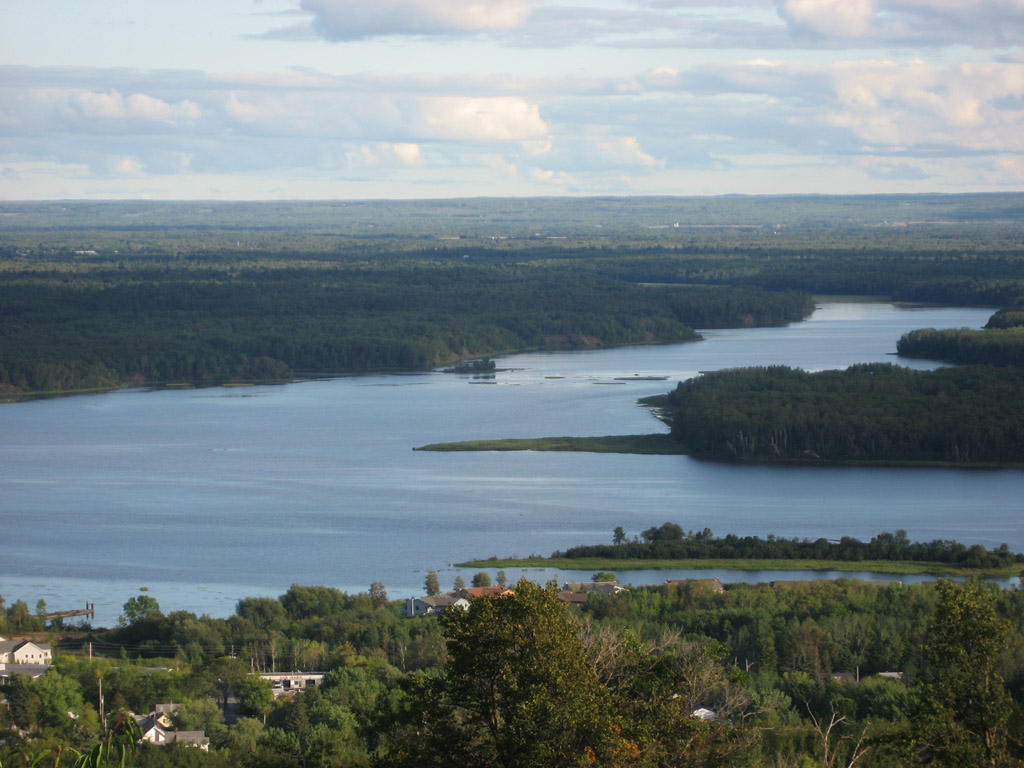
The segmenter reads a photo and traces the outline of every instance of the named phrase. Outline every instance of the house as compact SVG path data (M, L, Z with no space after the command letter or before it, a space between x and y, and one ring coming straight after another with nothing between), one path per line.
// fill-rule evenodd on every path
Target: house
M0 663L0 680L8 680L12 675L17 674L25 675L34 679L40 677L50 669L50 664L12 664Z
M175 729L169 715L178 708L178 704L159 704L154 706L154 710L147 716L135 716L141 731L141 741L163 747L174 745L181 745L199 748L204 751L208 751L210 741L203 731L179 731Z
M563 590L559 592L557 596L559 600L572 606L579 608L587 601L588 597L587 593L568 591L570 590Z
M456 599L463 598L470 601L477 598L485 596L502 596L508 594L513 594L513 590L508 589L500 585L494 585L483 587L471 587L458 590L452 594Z
M594 592L609 595L615 595L628 590L619 585L618 581L604 581L600 582L571 582L563 584L563 590L580 593L585 593Z
M465 598L458 598L450 594L443 594L418 598L410 598L403 607L402 611L403 617L408 618L429 615L440 615L453 606L466 609L469 601Z
M0 640L0 663L11 664L50 664L52 660L51 645L44 643L36 643L26 640L19 641L13 640Z
M875 676L895 681L903 681L903 672L899 671L883 671L885 672L880 672Z
M725 587L718 577L703 579L666 579L666 585L680 585L693 584L697 586L702 586L708 588L715 593L724 593Z

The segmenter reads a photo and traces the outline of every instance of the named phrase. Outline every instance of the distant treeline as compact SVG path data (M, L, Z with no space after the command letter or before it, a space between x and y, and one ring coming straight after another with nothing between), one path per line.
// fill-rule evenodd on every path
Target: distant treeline
M781 366L729 370L711 373L679 384L666 400L665 413L672 426L672 434L690 454L710 458L822 461L912 461L970 463L1024 463L1024 369L969 366L928 371L915 371L888 364L860 364L846 370L810 373Z
M1024 253L1020 252L1024 195L959 196L787 197L720 199L630 198L272 203L3 203L0 218L0 391L57 391L128 383L274 381L309 373L428 369L451 361L526 349L577 348L694 339L693 328L773 325L799 320L810 310L809 294L873 295L915 301L1012 307L1024 304Z
M274 381L300 374L384 370L424 370L458 359L526 349L587 348L627 344L688 341L700 338L691 328L781 324L803 318L811 308L810 297L800 292L772 292L750 287L646 287L564 269L428 263L404 264L301 266L266 262L228 266L162 264L154 257L142 268L119 269L115 264L79 270L72 264L56 265L50 270L0 273L0 384L23 391L49 391L109 386L119 383Z
M866 543L849 536L836 541L823 538L807 539L727 535L720 538L714 537L710 528L697 532L684 530L677 524L667 522L662 525L645 530L640 538L615 544L578 546L552 555L561 558L660 559L734 559L825 560L857 562L867 560L927 562L954 565L965 568L998 568L1024 562L1024 554L1011 552L1005 543L996 549L989 550L979 544L968 546L955 541L909 542L905 531L882 532Z

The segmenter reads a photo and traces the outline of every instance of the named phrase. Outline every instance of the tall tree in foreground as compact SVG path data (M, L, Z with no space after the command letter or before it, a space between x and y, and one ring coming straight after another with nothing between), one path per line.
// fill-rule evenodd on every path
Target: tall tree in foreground
M994 597L973 581L962 585L948 581L939 581L939 598L929 638L924 649L926 665L917 688L918 705L909 746L912 764L936 768L972 766L1020 766L1020 762L1010 757L1007 740L1012 701L996 668L997 660L1009 634L1009 625L996 614Z
M544 588L523 579L514 586L514 594L476 599L467 611L450 611L443 618L449 653L443 676L413 687L408 730L398 736L383 764L390 766L409 766L551 768L590 765L611 765L615 738L608 695L588 661L576 624L570 620L553 583Z

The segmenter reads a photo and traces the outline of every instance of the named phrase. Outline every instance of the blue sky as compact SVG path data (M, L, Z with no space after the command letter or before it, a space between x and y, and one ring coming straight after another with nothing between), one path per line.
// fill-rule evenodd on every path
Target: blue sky
M1024 0L173 0L0 0L0 199L195 199L425 198L486 195L672 195L1003 191L1024 189Z

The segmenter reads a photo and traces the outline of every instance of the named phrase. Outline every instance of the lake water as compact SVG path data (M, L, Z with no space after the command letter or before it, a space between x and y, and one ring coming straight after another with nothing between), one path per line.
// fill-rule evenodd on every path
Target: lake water
M0 406L0 595L65 610L95 601L97 624L112 624L126 599L145 586L164 608L228 616L241 596L282 594L291 583L331 585L350 592L366 591L372 581L384 582L392 599L421 594L425 571L436 569L446 589L461 571L450 564L475 557L545 554L577 544L610 541L612 528L622 525L630 536L666 521L723 534L869 538L881 531L904 528L912 540L951 539L1024 551L1024 471L746 466L698 462L687 457L515 452L455 454L412 451L425 443L467 439L644 433L665 428L635 402L705 370L777 363L817 370L873 361L892 361L897 338L917 327L981 327L992 312L981 309L902 309L889 305L824 304L807 321L780 328L707 331L701 343L512 356L498 361L503 370L490 380L438 373L358 376L274 386L153 391L130 390ZM621 574L624 582L655 583L683 572ZM753 579L758 575L725 573L722 580ZM898 361L919 368L936 367L927 361ZM528 571L532 579L553 576L553 571ZM563 579L589 578L589 573L561 573Z

